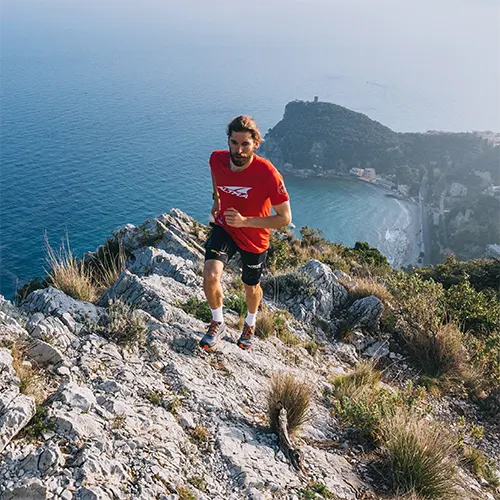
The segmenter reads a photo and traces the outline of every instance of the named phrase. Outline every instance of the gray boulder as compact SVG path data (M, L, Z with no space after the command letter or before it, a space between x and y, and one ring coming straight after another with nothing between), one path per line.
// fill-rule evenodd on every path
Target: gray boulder
M383 304L376 296L369 296L355 301L348 309L345 314L344 324L350 328L363 328L371 332L379 332L380 320L383 310Z
M52 316L46 317L41 313L35 313L30 319L27 325L28 331L32 337L39 339L52 344L64 350L77 338L68 327L61 319ZM67 317L70 314L65 313Z
M160 321L172 323L173 322L185 323L191 321L190 317L177 307L177 303L186 301L194 295L201 299L202 295L201 289L191 289L171 278L155 275L140 278L128 271L124 271L116 282L104 295L99 303L103 305L107 304L109 300L114 300L118 299L130 305L141 309Z
M86 302L73 299L60 290L53 287L34 291L27 297L26 301L22 304L22 308L31 314L39 312L48 315L64 318L69 314L74 320L80 323L93 322L97 321L100 315L100 309L93 304Z
M296 271L273 277L263 282L263 287L267 297L285 305L298 320L306 323L315 324L328 323L338 315L348 300L348 294L344 287L339 283L338 279L328 266L316 260L312 259Z
M62 385L54 396L54 400L60 401L72 408L78 409L84 412L90 411L96 404L96 399L92 391L88 388L79 386L73 383L68 383Z
M170 277L181 283L190 286L201 286L201 277L196 274L193 268L193 262L176 255L170 254L163 250L152 247L146 247L134 251L132 262L128 267L130 271L140 276L155 274L161 276L165 276Z
M0 411L0 452L2 452L13 437L17 435L27 424L35 414L35 403L33 398L20 394L18 394L15 398L10 401L9 404Z
M26 355L32 359L36 362L41 365L54 365L59 363L63 361L64 357L60 350L55 346L49 343L39 339L34 339L26 346Z
M196 230L199 225L196 221L177 209L172 209L169 214L163 214L156 218L148 220L138 227L128 224L118 229L113 232L114 237L120 242L125 249L131 252L143 247L152 246L156 248L181 257L185 259L195 261L202 260L204 254L204 250L197 236Z
M22 483L6 491L4 496L5 500L46 500L48 491L47 488L39 478L30 478L22 481Z

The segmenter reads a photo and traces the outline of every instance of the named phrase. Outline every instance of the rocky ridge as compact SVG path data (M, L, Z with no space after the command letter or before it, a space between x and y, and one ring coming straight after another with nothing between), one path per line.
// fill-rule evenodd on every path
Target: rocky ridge
M34 291L17 307L2 298L0 302L0 497L4 499L173 499L184 498L213 499L300 499L300 492L311 480L325 485L338 499L378 498L373 494L372 480L360 453L341 440L338 426L322 396L332 374L344 373L363 356L396 356L379 336L379 322L383 307L376 297L367 297L350 303L343 283L350 277L313 259L293 274L267 278L263 285L268 306L286 308L291 314L286 323L299 339L306 341L315 338L324 342L324 351L313 357L303 346L290 347L276 337L258 341L252 352L242 351L234 342L240 333L235 324L215 353L207 354L197 347L206 325L186 313L179 305L193 296L201 300L202 238L205 229L181 211L175 209L138 227L127 225L113 233L130 255L126 269L97 305L78 301L51 287ZM277 438L266 426L266 394L271 375L278 372L289 372L312 383L316 390L311 417L297 438L307 470L299 474L279 449ZM96 333L96 327L111 301L118 299L136 308L147 327L145 344L132 350ZM35 438L22 434L37 412L34 398L23 394L10 347L14 341L25 345L26 365L41 366L48 377L49 396L42 405L46 410L39 435ZM348 344L334 340L336 333L347 325L354 333L355 342ZM481 486L469 476L470 487L480 495ZM303 289L296 287L298 278L308 285ZM229 290L231 276L227 274L224 287ZM188 487L193 497L182 497ZM228 321L238 319L229 312Z

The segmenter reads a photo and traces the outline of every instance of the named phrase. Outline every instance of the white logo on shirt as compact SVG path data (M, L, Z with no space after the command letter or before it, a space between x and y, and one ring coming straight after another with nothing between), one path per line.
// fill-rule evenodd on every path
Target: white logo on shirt
M252 188L250 187L228 186L218 186L218 189L228 194L235 195L238 197L248 198L248 191Z

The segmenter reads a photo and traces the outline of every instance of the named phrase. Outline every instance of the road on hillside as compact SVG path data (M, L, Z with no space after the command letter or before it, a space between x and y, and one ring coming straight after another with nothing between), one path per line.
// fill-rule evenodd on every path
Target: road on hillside
M430 264L430 259L431 247L430 240L429 219L427 210L428 188L428 172L425 173L422 179L419 195L420 213L422 223L423 253L424 251L423 265L425 266Z

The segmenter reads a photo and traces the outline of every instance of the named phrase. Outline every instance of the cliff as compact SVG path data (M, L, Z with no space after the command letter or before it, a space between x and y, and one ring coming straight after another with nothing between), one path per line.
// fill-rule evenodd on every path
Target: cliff
M408 361L408 349L393 336L397 325L388 319L387 310L399 315L398 302L380 293L380 287L363 292L362 269L389 271L383 256L363 243L352 249L330 246L315 231L304 231L304 243L317 257L284 269L295 254L304 256L306 249L285 235L275 236L270 263L282 272L264 278L265 308L258 315L272 318L267 336L261 323L260 338L250 353L236 347L241 302L237 263L228 269L224 282L229 333L214 353L207 354L197 346L204 329L201 278L203 242L208 229L176 209L137 227L129 225L117 230L110 241L119 242L126 253L125 268L95 303L79 300L48 284L27 294L17 306L0 300L0 453L0 495L7 500L16 498L113 499L286 499L325 498L356 499L397 498L391 478L374 474L377 461L391 457L378 433L387 428L381 425L366 435L367 414L358 421L345 402L361 403L353 393L348 401L338 394L342 379L367 360L385 370L368 383L371 392L383 382L373 397L382 398L370 407L398 413L399 405L425 409L425 428L442 421L466 443L472 443L471 425L484 428L480 453L488 454L489 480L462 465L459 481L449 472L456 498L493 498L500 450L496 423L476 405L453 394L434 397L415 392L411 385L419 380L419 369ZM269 426L269 385L281 373L307 382L312 396L306 424L292 438L300 457L300 469L283 450L282 443ZM343 266L344 259L359 270L350 276L333 265L334 261ZM103 247L86 256L86 263L103 255ZM454 459L446 454L444 465Z

